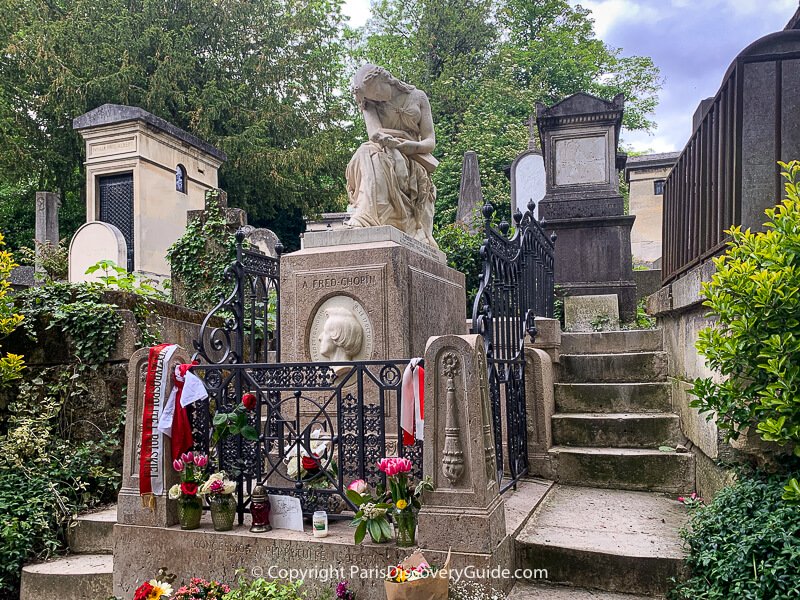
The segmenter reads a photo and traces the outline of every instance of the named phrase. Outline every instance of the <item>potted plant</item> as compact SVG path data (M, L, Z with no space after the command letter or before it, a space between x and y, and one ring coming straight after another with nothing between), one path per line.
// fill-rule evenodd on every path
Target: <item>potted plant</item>
M202 514L202 501L198 494L199 486L203 481L203 469L208 465L208 459L206 455L200 453L196 454L190 451L181 455L179 459L173 461L173 469L181 474L181 483L173 485L168 494L169 498L178 502L178 517L182 529L189 530L198 528Z
M392 516L395 524L396 542L399 547L410 547L416 545L415 538L417 513L421 507L420 498L424 490L433 490L432 480L428 477L419 482L415 487L411 483L409 475L413 465L408 458L391 457L382 459L379 463L379 469L387 475L393 507Z
M211 475L208 480L204 483L200 489L200 494L206 497L210 508L213 526L216 531L228 531L232 529L237 507L237 502L233 495L236 489L236 484L228 479L224 472L219 472Z
M369 492L369 485L364 480L356 480L349 485L345 495L358 509L350 525L356 528L354 539L357 544L361 543L368 532L373 543L386 543L392 539L392 529L387 516L392 505L378 499L385 494L378 493L378 498L373 497Z

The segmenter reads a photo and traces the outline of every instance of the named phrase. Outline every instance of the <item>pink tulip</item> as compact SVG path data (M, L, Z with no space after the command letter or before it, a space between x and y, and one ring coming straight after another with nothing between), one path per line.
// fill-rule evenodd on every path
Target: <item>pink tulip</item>
M194 457L194 453L190 451L181 455L181 459L185 464L189 464L193 463Z
M184 469L184 463L179 459L177 459L173 461L173 469L177 472L182 472Z
M208 459L206 455L202 454L199 454L194 456L194 465L200 468L204 468L207 465L208 461Z
M409 459L405 458L398 458L395 462L396 467L398 473L407 473L411 471L412 467L412 463Z
M359 480L355 480L348 486L348 490L352 490L361 495L367 492L368 488L368 484L364 480L360 479Z

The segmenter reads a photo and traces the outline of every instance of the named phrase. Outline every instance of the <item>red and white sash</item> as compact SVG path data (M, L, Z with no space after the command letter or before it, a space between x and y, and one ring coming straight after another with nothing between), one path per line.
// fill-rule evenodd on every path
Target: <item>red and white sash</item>
M158 425L167 400L167 389L170 381L169 362L178 345L172 344L161 344L150 348L144 397L139 472L140 493L143 497L164 494L164 462L165 441L163 433L159 431Z
M413 446L416 440L423 441L424 412L424 370L421 365L423 358L416 358L411 360L404 371L402 379L400 424L403 432L403 446Z
M161 414L158 426L160 432L171 438L171 456L173 461L193 447L193 441L191 428L186 407L193 403L209 397L202 380L189 370L194 364L181 364L175 366L173 377L173 388Z

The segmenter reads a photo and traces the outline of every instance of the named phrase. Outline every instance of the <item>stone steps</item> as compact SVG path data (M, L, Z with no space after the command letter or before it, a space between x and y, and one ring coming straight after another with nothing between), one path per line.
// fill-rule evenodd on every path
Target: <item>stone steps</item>
M104 600L113 594L113 556L106 554L83 554L58 558L47 562L26 565L22 571L20 600Z
M513 588L507 600L626 600L652 600L653 596L646 596L625 594L565 586L561 586L545 584L536 584L520 580Z
M680 429L679 417L674 414L658 413L569 413L553 415L552 420L553 443L558 446L639 448L652 448L656 449L660 446L674 446L685 443L685 439Z
M563 332L561 336L561 345L560 350L562 354L604 354L627 353L650 352L662 350L663 342L663 334L661 329L652 329L650 330L634 330L580 333Z
M676 501L657 494L570 486L558 484L549 493L515 539L515 548L518 568L547 570L547 584L558 584L648 596L663 594L669 589L671 578L679 576L684 570L682 545L679 532L689 516L684 507ZM534 587L520 586L517 598L616 598L612 596L592 595L590 591L539 588L541 581L534 581Z
M111 506L101 510L79 515L67 531L67 540L71 554L45 562L26 565L22 571L20 600L104 600L113 594L113 529L116 522L117 510L116 506Z
M694 490L695 472L694 456L690 453L662 452L656 449L630 448L606 448L555 446L548 451L551 459L557 482L568 484L624 490L661 492L673 495L686 494Z
M629 412L644 413L671 412L671 387L669 383L556 383L555 388L555 409L557 413L622 413Z
M113 529L117 516L116 506L112 506L103 510L79 515L67 531L67 540L71 552L78 554L111 554L113 550Z
M660 351L641 352L606 354L562 354L560 358L560 382L565 383L640 383L665 382L668 372L668 356L666 352Z

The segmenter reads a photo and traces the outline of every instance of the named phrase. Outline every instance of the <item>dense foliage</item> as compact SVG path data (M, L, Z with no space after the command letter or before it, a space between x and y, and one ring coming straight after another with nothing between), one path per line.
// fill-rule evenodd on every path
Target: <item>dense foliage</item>
M479 288L479 278L482 268L482 260L480 256L480 248L483 242L482 226L477 232L473 233L460 224L452 223L435 227L434 234L440 248L447 256L448 266L464 273L466 280L466 316L471 317L474 300Z
M16 311L12 300L8 295L10 287L9 276L12 269L17 266L10 252L4 249L4 238L0 232L0 340L16 329L23 320L23 316ZM24 366L23 358L19 354L10 353L4 354L0 351L0 388L21 377Z
M795 455L800 457L800 196L798 188L800 162L794 161L784 166L786 199L766 212L768 219L765 232L742 231L739 227L732 227L728 251L715 260L716 272L709 283L704 284L705 303L716 318L716 323L700 332L697 348L706 359L708 366L721 374L724 379L701 378L695 382L692 392L697 398L691 404L710 415L729 438L738 436L743 428L755 426L763 439L793 448Z
M689 550L686 563L691 571L690 578L677 586L672 595L673 600L782 600L797 597L797 575L800 570L800 508L785 502L781 499L783 482L781 477L752 476L743 478L733 486L723 489L709 505L694 508L690 524L683 534Z
M442 162L433 176L438 190L437 223L446 224L454 221L463 152L473 150L479 154L484 195L499 207L509 206L509 185L503 171L518 153L527 147L528 133L525 121L533 114L536 102L551 104L577 92L587 92L609 99L621 92L627 96L625 126L632 129L653 127L648 115L655 108L660 81L657 69L648 57L627 57L595 37L590 11L566 0L447 0L379 0L373 3L373 15L368 24L360 55L390 69L394 74L426 91L430 97L437 137L437 156Z
M589 11L564 0L375 0L368 26L353 31L344 24L340 0L234 0L222 2L143 0L65 0L55 3L38 0L1 0L0 49L4 58L0 63L0 228L9 235L12 249L29 244L33 233L35 190L57 191L62 194L61 232L69 237L84 219L82 140L71 128L71 119L104 103L137 105L224 149L230 158L220 171L220 186L229 193L231 205L247 209L251 225L273 228L289 250L296 249L303 216L345 207L344 169L354 149L365 138L362 119L347 89L356 64L368 59L384 65L401 78L425 90L431 99L441 164L436 173L438 224L454 221L462 153L471 148L480 154L486 196L499 206L508 204L508 183L502 171L528 143L525 123L537 101L552 103L580 90L610 98L619 91L627 95L626 127L651 127L647 117L655 104L660 77L649 58L624 56L595 37Z

